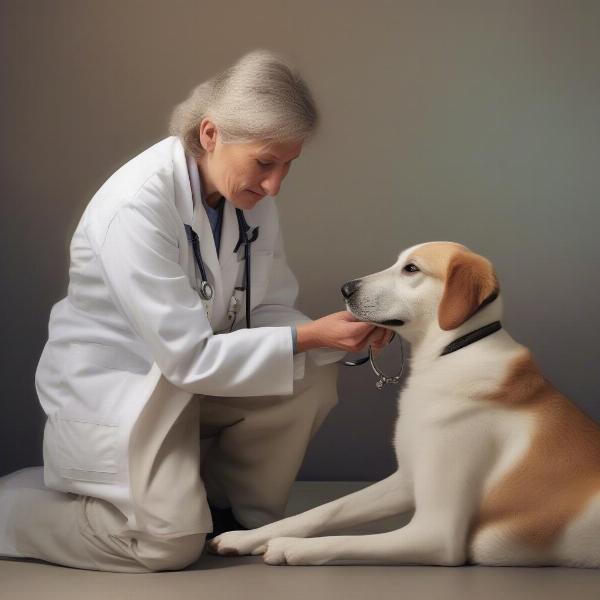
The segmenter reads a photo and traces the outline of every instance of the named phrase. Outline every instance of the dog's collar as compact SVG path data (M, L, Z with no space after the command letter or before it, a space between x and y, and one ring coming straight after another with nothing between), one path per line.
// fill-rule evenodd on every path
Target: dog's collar
M491 323L458 338L446 346L439 356L443 356L456 351L467 346L492 334L502 328L500 321L496 321Z

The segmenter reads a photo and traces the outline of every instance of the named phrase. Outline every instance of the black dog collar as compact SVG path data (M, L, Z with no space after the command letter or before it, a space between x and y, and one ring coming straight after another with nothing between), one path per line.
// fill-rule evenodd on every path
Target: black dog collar
M502 328L500 321L496 321L464 335L452 342L444 348L440 355L441 356L454 352L469 345L490 335Z

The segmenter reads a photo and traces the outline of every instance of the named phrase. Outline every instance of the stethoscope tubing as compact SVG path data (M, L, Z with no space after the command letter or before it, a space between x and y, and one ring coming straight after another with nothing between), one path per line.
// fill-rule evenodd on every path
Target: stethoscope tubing
M377 366L372 349L369 345L368 355L357 359L353 361L343 361L342 365L351 367L360 366L370 361L371 368L378 378L378 380L375 385L378 390L382 390L385 385L388 384L396 385L400 384L404 370L404 366L405 362L403 349L401 344L401 369L395 376L386 376ZM396 337L395 334L390 341L391 341Z
M197 233L190 227L192 226L186 224L185 226L187 238L191 243L196 262L200 271L201 277L201 281L199 293L203 300L209 301L213 298L214 292L212 287L208 281L204 264L200 249L199 239Z
M251 306L251 245L258 237L259 227L251 228L248 225L241 209L236 209L240 237L234 251L237 252L240 246L243 245L244 259L244 272L243 281L245 297L246 319L246 325L248 329L251 328L251 320L250 316ZM188 240L192 245L194 256L200 272L201 278L199 294L204 301L210 301L214 295L214 290L208 281L205 267L201 252L199 240L197 233L192 229L191 225L185 224L186 235ZM248 230L252 230L251 237L248 237Z

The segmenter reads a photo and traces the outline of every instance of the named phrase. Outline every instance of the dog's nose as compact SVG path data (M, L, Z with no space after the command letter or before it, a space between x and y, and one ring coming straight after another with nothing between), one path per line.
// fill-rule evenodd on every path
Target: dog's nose
M359 289L360 285L360 279L356 279L348 282L344 284L341 288L341 292L345 299L347 300Z

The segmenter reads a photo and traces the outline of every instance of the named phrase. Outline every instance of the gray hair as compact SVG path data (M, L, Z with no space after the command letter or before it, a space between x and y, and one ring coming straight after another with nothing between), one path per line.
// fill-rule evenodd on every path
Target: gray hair
M256 50L245 55L229 68L196 87L187 99L175 108L171 117L169 130L171 134L180 137L187 152L198 158L204 151L199 141L199 126L203 118L209 118L218 128L222 141L226 143L262 140L285 141L303 141L313 133L318 123L318 115L314 100L306 84L295 69L282 57L266 50Z

